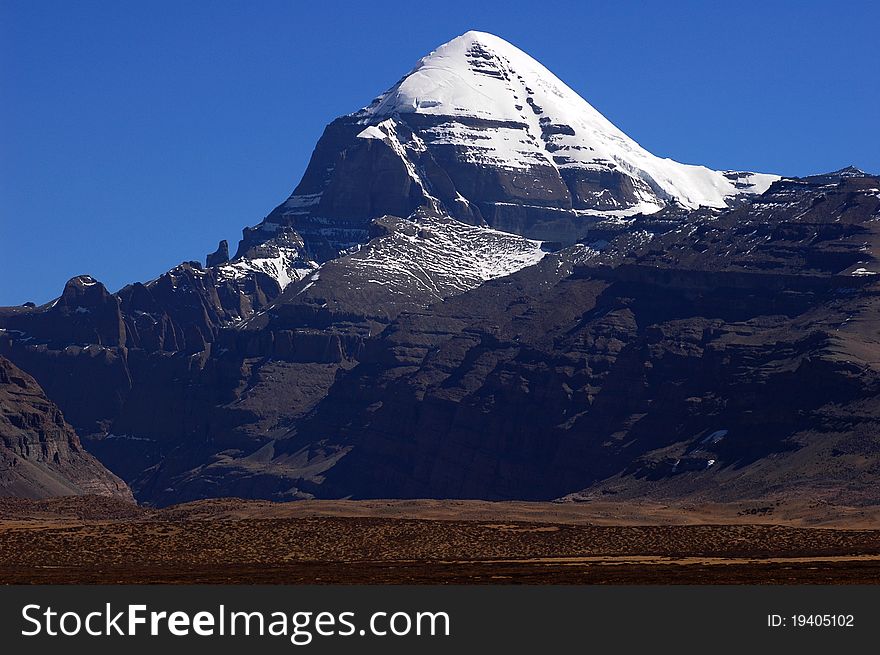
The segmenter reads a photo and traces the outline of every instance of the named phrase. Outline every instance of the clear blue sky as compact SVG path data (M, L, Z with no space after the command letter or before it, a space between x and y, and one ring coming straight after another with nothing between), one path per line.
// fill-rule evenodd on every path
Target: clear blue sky
M255 224L294 188L327 121L363 106L407 72L415 61L434 47L472 28L497 33L536 57L632 137L658 155L717 168L747 169L793 175L831 170L850 164L880 172L880 10L877 2L588 2L518 1L350 2L220 2L53 2L0 0L0 305L55 298L69 276L89 272L115 290L129 282L150 279L184 259L201 259L224 237L234 249L243 226Z

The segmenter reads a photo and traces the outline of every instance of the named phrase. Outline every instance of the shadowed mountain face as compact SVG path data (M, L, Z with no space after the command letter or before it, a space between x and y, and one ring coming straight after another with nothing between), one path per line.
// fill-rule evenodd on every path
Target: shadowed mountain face
M870 502L880 463L880 444L876 439L880 407L880 326L872 250L877 246L880 206L877 177L829 184L779 183L756 204L702 219L694 214L677 221L645 216L612 238L600 253L574 249L548 257L538 265L421 312L402 316L379 336L356 368L335 385L313 413L273 447L276 462L307 454L312 470L324 459L333 465L308 479L310 492L334 495L551 499L589 486L592 493L684 494L719 500L793 493L795 489L853 503Z
M871 504L880 469L880 331L876 251L880 234L880 179L853 169L800 179L714 171L655 158L639 147L530 57L491 35L469 33L441 47L371 105L330 125L316 148L309 169L292 197L246 234L234 258L222 242L205 266L187 262L153 280L111 293L89 275L71 279L60 298L44 306L0 309L0 352L34 376L103 463L130 484L139 500L161 504L221 495L273 499L365 497L522 499L664 497L711 500L769 499L794 494L819 502Z
M131 491L124 482L104 468L95 457L85 451L73 430L66 422L55 404L48 400L33 378L0 356L0 495L39 498L51 496L92 494L132 499Z

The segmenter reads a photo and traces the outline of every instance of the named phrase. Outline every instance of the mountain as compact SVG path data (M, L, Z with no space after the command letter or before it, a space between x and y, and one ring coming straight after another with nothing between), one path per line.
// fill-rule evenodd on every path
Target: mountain
M472 31L440 47L370 105L327 126L293 195L245 232L233 257L224 241L202 263L186 262L148 282L131 284L114 294L87 274L70 280L57 300L39 307L0 308L0 353L35 377L101 462L130 485L139 500L162 505L204 497L233 496L268 499L398 497L583 500L601 496L762 501L791 494L820 503L869 504L880 470L875 434L880 420L877 249L880 220L880 178L852 168L804 178L709 170L654 157L628 138L541 65L498 37Z
M876 249L880 219L880 178L852 178L830 174L819 181L793 179L777 182L760 199L723 212L675 212L639 216L628 227L611 220L592 245L580 244L544 256L537 264L418 310L407 310L371 333L356 315L337 313L335 321L310 328L312 339L338 339L334 349L279 349L278 344L304 338L309 319L289 303L271 305L265 325L240 328L223 352L178 385L175 394L238 365L247 365L247 381L203 417L203 421L236 423L212 455L196 449L194 435L174 437L175 454L134 482L141 494L161 504L223 493L277 498L404 497L527 499L618 497L727 501L779 499L791 494L820 503L870 504L880 467L875 435L880 423L880 351ZM157 429L144 433L161 443L169 433ZM140 413L126 425L144 425ZM273 349L253 347L260 338Z
M125 483L105 469L95 458L84 450L77 436L54 404L46 398L43 391L33 378L0 356L0 496L13 496L40 498L49 496L94 494L132 500L131 492Z
M247 230L238 254L244 254L278 230L293 229L303 237L306 249L316 261L325 261L368 239L370 220L386 214L406 217L420 210L541 240L569 245L585 235L595 218L653 212L672 203L688 208L703 206L724 208L742 198L763 192L779 176L736 172L720 172L656 157L640 147L537 61L505 41L490 34L471 31L449 42L419 61L413 71L363 109L331 122L318 142L306 172L292 195L255 228Z
M298 488L320 496L555 499L580 488L579 499L611 494L720 501L777 498L796 493L819 502L870 503L880 466L875 436L880 425L880 323L875 250L880 236L880 180L873 176L818 184L795 180L778 183L756 202L713 216L690 215L684 220L645 216L597 250L579 247L547 256L541 263L420 312L404 315L381 333L351 373L338 380L315 410L272 445L273 460L299 472Z

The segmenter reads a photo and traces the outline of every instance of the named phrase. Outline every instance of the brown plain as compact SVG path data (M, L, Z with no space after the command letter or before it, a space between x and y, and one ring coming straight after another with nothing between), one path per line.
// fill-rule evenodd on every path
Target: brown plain
M880 582L880 523L876 510L802 505L677 507L658 503L497 503L478 501L310 501L279 503L225 499L189 503L162 509L141 508L112 498L81 497L43 500L0 499L0 582L7 584L124 583L309 584L351 583L382 584L749 584L868 584Z

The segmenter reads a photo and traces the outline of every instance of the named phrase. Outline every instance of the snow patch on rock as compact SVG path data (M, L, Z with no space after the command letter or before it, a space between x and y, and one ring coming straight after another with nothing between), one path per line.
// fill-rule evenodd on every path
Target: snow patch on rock
M468 225L447 217L421 217L416 220L388 219L395 222L390 234L373 240L355 253L345 258L349 260L348 269L365 284L380 284L399 289L401 293L420 292L439 299L470 290L489 280L505 276L537 263L546 255L541 242L484 227Z

